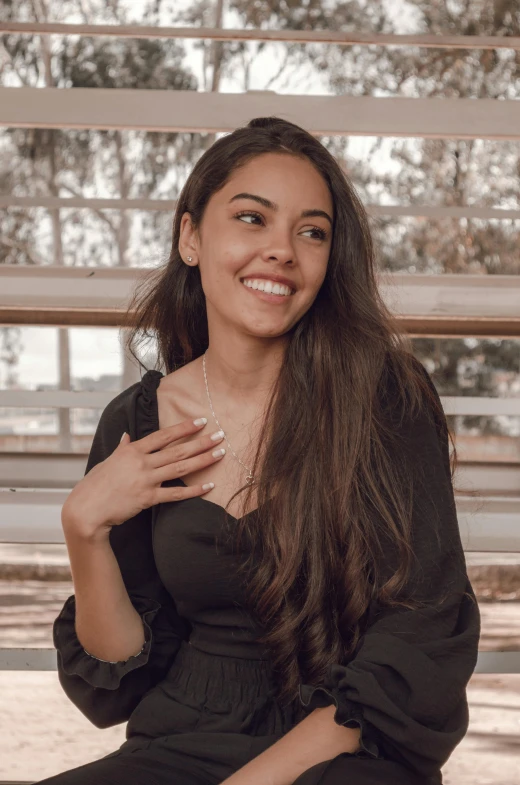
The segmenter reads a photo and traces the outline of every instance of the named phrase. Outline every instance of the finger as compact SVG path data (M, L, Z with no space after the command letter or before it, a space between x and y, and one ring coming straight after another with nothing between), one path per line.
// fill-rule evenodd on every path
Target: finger
M163 449L148 456L146 460L149 467L154 469L171 464L176 461L183 460L213 449L222 442L224 435L224 431L218 431L213 434L178 444L172 445L168 445Z
M214 487L214 483L210 482L209 483L175 487L160 487L155 490L155 499L153 504L162 504L170 502L178 501L203 495Z
M161 483L167 480L176 479L183 476L203 469L221 460L225 454L225 449L217 446L212 452L206 452L200 455L165 465L155 470L153 474L153 483Z
M134 443L139 451L147 453L162 449L173 441L200 431L207 423L207 418L199 418L195 420L187 420L165 428L160 429L138 440Z

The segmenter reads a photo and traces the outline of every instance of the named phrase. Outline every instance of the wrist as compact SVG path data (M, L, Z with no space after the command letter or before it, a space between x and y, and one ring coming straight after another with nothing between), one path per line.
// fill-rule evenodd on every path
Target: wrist
M63 531L66 540L74 540L92 544L104 543L109 541L110 526L101 525L93 526L67 512L62 511L61 519Z

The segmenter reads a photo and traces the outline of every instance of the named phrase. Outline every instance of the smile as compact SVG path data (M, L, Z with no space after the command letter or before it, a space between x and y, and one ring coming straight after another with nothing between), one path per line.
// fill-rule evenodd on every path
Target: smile
M270 301L282 301L286 298L290 297L293 293L289 286L267 279L249 279L247 278L242 280L243 285L250 290L253 294L262 295L262 299L266 299Z

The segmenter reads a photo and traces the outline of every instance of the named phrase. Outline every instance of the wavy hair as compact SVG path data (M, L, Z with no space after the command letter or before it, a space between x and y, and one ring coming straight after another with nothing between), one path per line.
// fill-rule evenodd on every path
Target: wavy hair
M206 306L198 266L187 266L178 251L181 216L187 211L196 229L200 226L210 196L224 186L234 171L262 153L279 153L306 158L326 181L334 204L334 230L326 275L315 301L289 333L285 359L269 400L252 471L257 479L257 514L236 519L237 544L246 536L250 557L246 561L248 608L262 626L264 643L270 653L281 702L297 700L299 683L320 684L330 663L346 661L358 647L371 602L375 600L382 606L417 608L417 601L403 593L413 563L411 469L395 455L402 438L401 419L427 410L434 418L442 438L452 440L451 475L453 480L457 459L454 441L437 395L377 289L374 247L366 212L348 176L324 146L303 128L278 117L261 117L217 140L198 160L181 191L175 211L171 253L166 264L150 273L135 290L127 311L127 349L139 361L134 349L144 337L157 339L158 363L168 374L202 355L209 345ZM232 498L243 493L244 511L250 502L251 486L244 485ZM388 556L390 552L397 554L390 570Z

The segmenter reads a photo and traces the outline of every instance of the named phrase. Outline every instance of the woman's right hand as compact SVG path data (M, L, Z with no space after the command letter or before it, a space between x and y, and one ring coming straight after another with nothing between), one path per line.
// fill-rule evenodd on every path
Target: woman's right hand
M145 509L157 504L200 496L211 488L200 485L161 488L161 483L204 468L220 460L224 453L216 456L212 454L223 439L222 431L217 432L214 439L208 435L179 444L174 442L200 431L205 423L196 426L193 420L187 420L172 426L160 429L131 443L128 433L124 434L119 445L109 457L95 465L75 486L65 501L62 510L62 524L65 529L88 539L107 536L111 527L119 525Z

